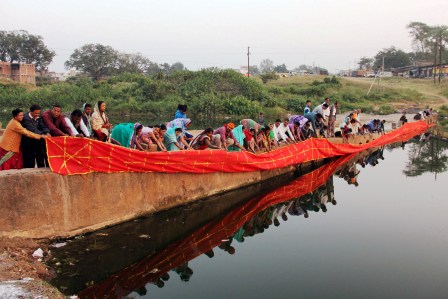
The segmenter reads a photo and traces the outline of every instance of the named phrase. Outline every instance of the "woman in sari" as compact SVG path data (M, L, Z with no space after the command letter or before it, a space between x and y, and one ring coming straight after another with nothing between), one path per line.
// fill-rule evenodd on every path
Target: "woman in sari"
M207 128L201 133L193 139L191 143L191 147L195 150L215 149L219 149L221 148L217 146L212 144L213 133L213 129L211 128Z
M22 126L21 122L24 116L23 111L19 109L16 109L11 112L13 117L8 124L4 132L3 137L0 141L0 170L17 169L23 168L23 162L22 155L20 151L20 147L22 135L35 139L45 138L45 136L34 133L26 129Z
M173 127L168 129L164 135L164 139L163 143L167 151L172 151L183 150L187 149L190 150L191 148L188 143L187 143L183 137L183 132L182 128L175 128Z
M167 128L167 129L172 128L181 128L183 131L184 139L188 141L186 142L191 142L189 141L193 140L193 135L187 132L188 128L191 124L191 119L187 118L178 118L171 121L166 124Z
M301 115L292 115L291 117L290 115L289 122L291 124L298 123L301 130L308 121L308 119Z
M262 126L258 123L251 119L244 119L240 122L242 126L243 124L243 128L247 130L254 129L257 134L260 130Z
M237 142L230 146L228 148L229 151L238 151L245 150L244 145L245 135L243 131L243 125L239 125L232 129L232 133ZM241 146L237 146L238 143Z
M305 126L308 122L307 118L301 115L293 115L289 117L290 128L293 133L297 141L302 141L305 139L303 135L303 130Z
M127 148L133 148L132 145L132 141L134 133L134 124L132 123L121 123L116 125L113 129L111 133L111 140L115 140L118 144Z
M94 112L92 115L92 129L94 133L94 137L95 135L99 140L104 142L108 141L110 135L110 131L112 127L105 112L106 108L106 103L102 101L98 101L96 105L94 107Z
M167 150L163 143L164 140L164 136L167 130L166 126L163 124L161 125L155 125L153 128L154 142L159 146L159 150L162 151L167 151Z
M142 151L148 151L153 152L157 151L158 147L163 151L166 151L165 147L159 139L155 136L154 131L158 129L144 126L137 122L134 127L134 135L131 144L132 148L138 149Z
M264 149L268 152L270 152L272 148L271 146L270 135L271 130L270 126L266 126L262 128L257 136L257 140L258 146L260 149Z

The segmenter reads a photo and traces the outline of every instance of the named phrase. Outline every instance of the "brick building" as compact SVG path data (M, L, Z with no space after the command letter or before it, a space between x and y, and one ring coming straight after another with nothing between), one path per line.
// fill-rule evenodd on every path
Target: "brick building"
M0 62L0 78L6 78L18 82L23 83L27 83L35 85L36 81L35 80L35 64L25 64L5 62Z

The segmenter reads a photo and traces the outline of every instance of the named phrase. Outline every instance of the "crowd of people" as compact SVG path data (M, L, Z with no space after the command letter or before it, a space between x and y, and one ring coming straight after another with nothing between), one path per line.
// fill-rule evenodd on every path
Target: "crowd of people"
M44 140L48 137L66 136L92 138L103 142L107 142L142 151L166 151L220 149L231 151L248 151L256 154L290 144L300 142L312 137L342 137L346 143L351 136L371 132L384 133L384 120L375 119L365 124L361 122L361 110L357 109L350 112L341 122L340 126L335 126L336 118L340 113L340 108L338 102L331 103L330 98L326 98L322 103L312 108L311 101L307 101L302 114L287 115L284 119L276 119L274 123L265 124L263 112L259 114L258 122L251 119L243 119L237 124L230 122L214 129L210 127L205 129L195 136L188 131L192 122L188 115L188 105L179 105L171 121L161 124L146 126L140 123L122 123L112 126L106 113L106 103L102 101L97 102L94 106L86 102L81 109L76 109L69 113L62 113L61 105L55 105L50 109L44 112L40 105L32 105L27 113L18 108L12 111L12 119L7 126L0 144L0 170L41 167L48 167ZM433 111L428 110L418 114L419 119L426 119ZM404 114L400 122L408 122Z
M85 104L82 112L79 108L74 110L70 113L62 113L62 107L59 105L55 105L49 110L42 112L42 107L36 104L31 106L28 112L24 113L24 111L17 108L12 111L12 118L5 130L2 138L0 142L0 170L28 168L41 167L48 167L48 162L46 152L45 138L50 137L67 136L78 137L95 138L101 141L110 141L109 137L112 127L105 112L106 110L106 103L100 101L93 107L89 104Z

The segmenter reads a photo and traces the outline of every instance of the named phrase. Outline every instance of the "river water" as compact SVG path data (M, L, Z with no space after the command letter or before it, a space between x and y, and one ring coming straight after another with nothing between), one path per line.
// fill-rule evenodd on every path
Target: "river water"
M435 140L423 143L414 141L405 145L395 144L378 151L331 161L290 181L279 179L267 183L156 214L87 235L64 241L67 245L52 249L53 260L48 263L59 273L51 283L68 295L77 294L81 297L100 298L113 297L144 298L421 298L448 298L448 203L445 192L448 180L448 144Z

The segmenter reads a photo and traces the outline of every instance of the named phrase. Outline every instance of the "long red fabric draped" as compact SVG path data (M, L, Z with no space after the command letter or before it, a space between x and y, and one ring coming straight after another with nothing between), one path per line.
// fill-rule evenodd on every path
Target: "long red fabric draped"
M243 205L235 209L220 219L210 222L185 238L168 246L163 250L117 273L101 283L88 288L79 293L80 298L110 298L123 297L139 287L149 282L154 282L163 274L187 262L221 244L223 240L231 236L250 219L270 206L296 198L300 197L313 191L325 183L330 176L342 166L353 158L354 154L340 158L325 165L314 171L302 176L288 184L277 189L265 195L255 197Z
M82 174L97 172L111 173L116 172L157 172L174 173L178 172L197 173L226 172L244 172L275 169L310 161L355 153L373 147L382 146L394 142L405 141L427 130L428 126L423 120L418 122L408 123L397 129L381 136L369 143L360 145L348 144L335 144L323 138L312 138L302 142L280 148L267 153L257 155L246 152L229 152L222 150L207 150L164 152L143 152L85 138L61 137L47 138L47 150L50 167L54 172L65 175Z

